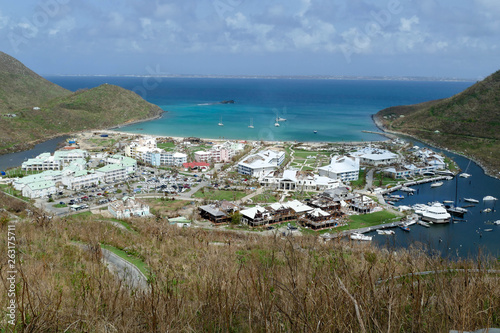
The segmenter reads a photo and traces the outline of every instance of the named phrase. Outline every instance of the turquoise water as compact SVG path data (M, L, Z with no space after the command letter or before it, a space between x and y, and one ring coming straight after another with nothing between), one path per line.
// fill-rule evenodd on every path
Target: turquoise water
M167 111L161 119L122 127L121 131L158 135L177 136L193 136L205 138L299 141L349 141L380 140L381 136L362 132L364 130L373 131L377 130L371 119L371 115L384 108L395 105L412 104L430 100L452 96L470 86L473 82L439 82L360 80L251 79L172 78L110 77L47 77L53 82L73 91L83 88L91 88L103 83L115 84L136 91L147 100ZM288 119L277 128L274 124L277 116ZM224 100L235 100L235 104L216 104ZM252 120L254 129L248 128ZM222 120L223 126L216 125Z

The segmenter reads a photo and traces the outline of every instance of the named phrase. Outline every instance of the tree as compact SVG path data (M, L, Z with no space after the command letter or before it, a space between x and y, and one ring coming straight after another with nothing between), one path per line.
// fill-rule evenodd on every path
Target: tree
M234 212L231 217L231 224L235 225L240 224L242 215L240 212Z

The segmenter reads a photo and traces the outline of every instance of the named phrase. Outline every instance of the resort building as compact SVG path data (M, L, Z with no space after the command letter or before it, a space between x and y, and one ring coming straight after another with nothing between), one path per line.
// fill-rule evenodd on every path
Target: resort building
M231 221L233 213L239 210L239 207L234 204L227 201L223 201L214 204L204 205L199 207L199 212L201 217L210 221L216 224L223 223L228 223Z
M142 217L150 215L149 206L141 200L136 199L132 197L125 197L122 199L111 202L108 206L108 210L115 218L119 219L135 217Z
M94 185L99 185L101 177L94 172L91 172L84 170L80 171L77 171L73 173L66 175L62 177L62 184L66 186L69 189L74 190L78 190L86 187L90 187Z
M60 170L62 166L62 161L54 158L50 153L42 153L36 157L28 160L22 163L21 169L24 171L33 171L54 170Z
M253 155L251 155L246 158L238 164L238 173L249 176L254 177L259 177L263 176L271 171L276 170L283 162L285 158L285 151L279 151L267 150Z
M376 148L370 147L366 147L362 149L350 154L351 156L359 158L360 164L373 166L388 165L398 162L398 155L395 154L387 150L383 149Z
M128 174L132 174L133 173L137 170L137 161L134 159L130 157L124 156L117 154L107 158L106 161L109 164L113 164L121 166L125 169Z
M334 156L331 160L330 164L326 166L318 168L319 175L331 178L331 179L340 180L343 182L353 181L358 180L359 176L359 159L354 157L338 156Z
M233 150L228 149L221 145L215 145L208 151L198 151L194 153L194 157L195 161L200 162L205 162L222 163L229 162L234 154Z
M26 177L16 179L12 184L16 190L21 191L26 186L32 183L45 182L49 181L55 183L62 181L62 171L49 170L38 174L25 176Z
M88 156L89 158L89 153L85 150L77 149L74 149L70 150L59 150L54 152L54 159L59 160L61 161L63 165L66 165L73 161L77 160L78 159L83 159L85 160Z
M340 186L342 184L340 180L335 180L331 178L312 174L313 173L295 170L289 169L291 170L285 170L281 176L277 175L273 172L260 179L260 185L270 187L276 190L299 191L322 191Z
M95 169L96 175L100 177L103 182L109 183L123 180L127 178L127 173L126 169L122 166L117 164L110 164L103 167L96 170Z
M143 161L147 164L154 166L165 166L163 165L172 166L181 166L182 164L187 162L187 155L183 153L173 152L166 152L165 150L158 148L154 148L142 147L137 149L137 153L136 155L138 159Z
M241 216L241 223L254 227L278 223L295 220L313 209L312 207L304 204L297 200L281 203L274 203L266 207L257 206L240 211Z
M42 198L56 193L57 191L54 181L47 181L41 180L43 181L39 181L33 182L28 184L22 188L22 196L27 197L32 199L37 198Z

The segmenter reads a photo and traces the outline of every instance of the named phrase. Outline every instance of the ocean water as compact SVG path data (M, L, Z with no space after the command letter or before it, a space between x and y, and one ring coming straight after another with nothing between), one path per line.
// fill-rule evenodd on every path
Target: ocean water
M175 78L110 77L101 76L93 77L60 77L46 77L53 82L73 91L84 88L90 88L106 83L118 85L135 91L149 101L161 107L166 112L161 119L120 127L121 131L158 135L177 136L192 136L216 139L220 138L233 139L283 141L367 141L383 139L379 135L361 132L364 130L373 131L377 130L371 119L371 115L384 108L391 106L417 103L430 100L449 97L467 88L473 82L430 82L374 80L321 80L289 79L247 79ZM276 117L287 118L279 127L274 126ZM224 100L234 100L236 104L218 104ZM253 122L254 129L247 128ZM221 120L224 126L217 126Z

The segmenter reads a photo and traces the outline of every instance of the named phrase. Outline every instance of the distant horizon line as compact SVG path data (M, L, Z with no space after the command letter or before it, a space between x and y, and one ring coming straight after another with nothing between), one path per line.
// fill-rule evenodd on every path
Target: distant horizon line
M473 82L480 81L476 78L465 78L443 77L411 76L373 76L351 75L232 75L202 74L162 74L158 75L138 74L42 74L43 77L125 77L148 77L171 78L199 78L242 79L304 79L327 80L376 80L399 81L439 81L462 82Z

